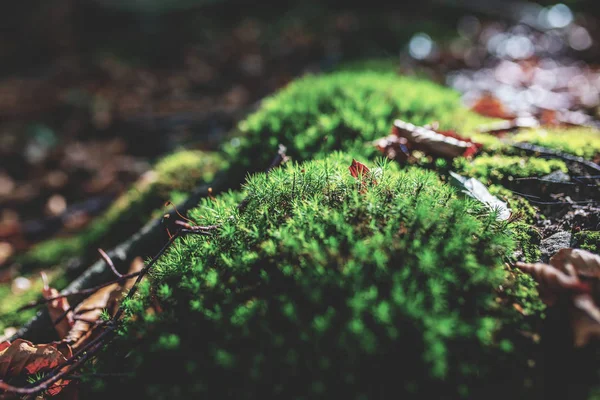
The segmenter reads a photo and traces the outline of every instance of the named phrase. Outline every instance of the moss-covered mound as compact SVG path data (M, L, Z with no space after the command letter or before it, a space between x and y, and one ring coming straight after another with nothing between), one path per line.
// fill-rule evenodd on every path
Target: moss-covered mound
M185 195L201 182L210 182L217 171L226 165L218 153L210 153L201 151L185 150L173 153L158 161L154 169L143 176L129 191L119 198L106 212L80 233L71 237L52 239L41 243L34 247L19 260L25 265L37 268L56 265L72 257L90 255L97 256L96 249L100 247L110 248L124 240L150 219L157 216L153 211L159 211L165 202Z
M252 174L243 191L233 191L203 201L189 216L200 225L220 224L212 237L184 237L162 258L127 309L128 318L120 335L93 367L110 373L133 371L134 377L123 383L152 398L188 398L203 395L213 398L307 398L341 396L356 398L420 397L525 398L539 389L538 323L545 312L531 278L507 267L505 261L516 256L534 262L539 256L539 233L525 222L532 222L536 210L503 186L512 177L540 176L567 168L562 161L536 159L510 147L496 137L474 133L476 127L488 121L463 108L457 93L425 81L384 72L349 71L302 78L265 101L259 110L244 120L225 147L230 187L235 189L245 173L265 170L282 142L295 162L314 160L273 170L270 175ZM485 144L484 153L473 160L458 159L454 164L431 159L422 164L445 173L449 168L492 184L491 192L509 201L517 222L498 222L483 205L456 193L434 172L391 164L376 166L377 149L370 142L388 133L395 117L420 125L438 121L443 129L454 129ZM173 186L185 173L210 172L193 157L175 159L164 175L165 187L152 182L152 199L162 199L148 208L144 195L126 201L113 212L117 222L103 227L103 234L121 233L118 226L138 227L167 199L179 196L191 188ZM354 156L370 166L373 174L364 180L351 177L348 168ZM124 390L113 380L107 379L107 392ZM236 207L246 196L250 201L241 213ZM547 139L538 144L561 148Z
M164 211L163 206L168 199L177 202L201 182L210 182L217 171L226 165L220 154L189 150L176 152L158 161L154 169L145 174L128 192L118 198L110 208L81 232L71 237L54 238L40 243L16 260L21 264L21 272L31 281L32 287L23 293L13 292L10 285L0 285L0 333L7 327L17 327L29 320L37 311L33 309L17 312L20 307L40 296L42 283L38 270L53 267L52 271L48 273L53 287L60 289L69 283L63 276L65 260L78 256L83 262L84 267L99 257L97 251L98 247L109 249L128 238L150 219L160 216Z
M130 317L121 336L102 359L107 367L123 369L123 355L141 383L127 382L155 398L183 398L202 394L214 398L308 398L338 396L349 398L387 398L398 395L455 397L493 388L502 381L504 390L521 386L525 376L514 373L526 369L527 349L513 357L513 342L496 336L505 321L524 319L511 307L499 308L496 291L508 279L503 264L515 246L509 223L499 222L476 201L458 196L453 188L441 182L435 174L418 169L399 170L393 163L372 167L372 175L356 180L347 169L353 159L341 153L326 158L251 176L242 194L233 192L203 202L189 214L198 224L221 224L212 237L189 236L179 240L158 263L137 297L126 305ZM517 303L536 291L532 287L512 296ZM249 203L240 213L236 204L247 195ZM145 340L129 352L140 336Z
M310 76L297 80L273 96L265 100L259 110L240 123L238 135L226 145L226 150L231 156L233 164L244 171L257 171L265 168L276 153L278 142L287 146L290 156L297 160L305 160L337 150L354 151L367 156L373 155L376 151L370 142L389 133L394 119L400 118L417 125L422 125L438 121L443 129L456 129L467 134L474 132L475 128L488 120L475 114L464 107L457 92L442 87L429 81L382 72L347 71L321 76Z

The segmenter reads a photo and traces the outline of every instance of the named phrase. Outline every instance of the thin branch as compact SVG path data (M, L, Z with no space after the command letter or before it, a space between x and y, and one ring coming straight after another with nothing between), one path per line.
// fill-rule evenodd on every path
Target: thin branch
M520 178L514 178L514 181L537 181L545 183L554 184L569 185L573 185L581 187L591 187L598 188L598 185L594 184L589 184L581 182L578 179L577 182L566 181L562 181L550 179L539 177L522 177Z
M69 312L74 311L75 307L76 306L71 306L61 314L57 319L53 321L53 325L57 325L59 323L67 316ZM103 307L92 307L90 308L86 308L78 309L77 312L78 314L96 310L105 308Z
M94 287L77 291L65 293L31 302L25 305L18 309L18 311L21 311L41 305L57 299L78 295L89 295L103 288L112 284L121 282L134 277L138 276L141 272L135 272L129 274L121 275L121 277L116 279L99 285Z
M559 151L528 143L511 143L512 146L520 149L558 158L568 161L575 162L586 166L587 167L596 171L600 171L600 165L593 162L587 160L582 157L576 156Z
M210 234L210 231L217 229L221 226L219 225L199 226L191 225L187 222L179 220L178 219L175 223L183 228L184 233L201 233Z
M287 149L283 144L279 144L278 147L278 152L277 154L265 172L268 174L271 170L278 167L288 161L289 161L289 157L286 155Z
M140 282L145 275L156 262L160 257L181 234L181 230L176 232L160 250L150 261L138 274L136 280L124 299L121 302L119 308L113 317L111 321L117 322L124 311L123 305L136 293L138 286Z
M73 318L74 321L79 321L92 325L100 325L104 323L105 323L105 321L91 320L81 317L75 316Z
M98 248L98 251L104 260L111 269L114 274L119 278L120 278L124 275L120 273L119 273L115 267L113 262L106 252L100 248Z

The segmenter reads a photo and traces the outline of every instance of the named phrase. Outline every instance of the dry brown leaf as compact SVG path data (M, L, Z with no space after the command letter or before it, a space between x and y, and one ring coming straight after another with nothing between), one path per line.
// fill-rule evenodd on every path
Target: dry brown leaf
M408 143L407 139L399 137L393 134L386 137L379 139L374 143L378 150L382 152L387 157L390 159L396 160L400 162L403 162L407 160L409 156L408 149Z
M517 267L530 274L539 284L539 291L543 301L549 305L553 305L560 298L568 301L570 320L573 331L575 347L585 346L593 337L600 338L600 309L597 300L600 295L598 291L600 278L600 256L581 249L563 248L556 253L550 260L551 265L539 263L535 264L518 263Z
M577 347L582 347L586 345L590 339L596 337L600 338L600 310L592 298L589 294L581 294L573 297L573 303L574 309L571 315L571 320L574 336L574 345Z
M571 264L573 267L577 275L581 277L594 278L600 278L600 256L585 250L569 248L564 248L560 250L550 258L550 265L558 269L563 270L567 264Z
M70 307L67 299L63 297L58 299L52 300L47 303L48 312L52 322L62 318L58 323L54 325L54 326L59 338L62 339L66 336L73 326L73 315L72 311L68 311ZM45 273L41 272L42 279L44 284L42 292L44 298L51 298L59 295L59 291L54 288L49 287L47 277Z
M61 342L55 342L48 344L40 344L36 345L28 341L21 339L17 339L11 343L7 341L0 343L0 379L3 380L21 375L31 375L41 372L45 372L60 366L72 357L72 349L68 344ZM47 396L54 396L67 388L70 382L69 380L59 380L46 390Z
M133 277L121 283L114 283L97 291L81 302L74 310L74 322L72 327L63 341L72 345L73 349L78 349L85 343L94 336L94 328L105 308L112 316L117 308L124 293L130 289L137 278ZM143 260L138 256L130 265L129 273L139 272L144 267Z
M467 157L473 156L483 145L472 141L471 139L463 137L452 131L437 131L424 127L416 126L410 123L398 119L393 122L392 135L405 139L407 141L406 146L409 149L419 150L429 154L442 157L453 158L460 156Z
M486 125L480 128L479 131L483 133L494 134L502 134L511 131L522 129L538 127L540 123L536 117L532 116L521 116L513 119L494 122Z
M67 344L59 342L36 345L28 341L21 339L17 339L11 343L7 341L0 344L0 379L18 376L24 373L30 375L41 371L45 371L61 365L72 355L71 347Z
M580 281L573 271L570 273L564 272L550 265L541 263L524 263L518 262L516 266L533 277L539 284L538 290L543 301L548 305L553 305L556 301L560 293L569 292L575 292L580 293L588 291L589 287Z

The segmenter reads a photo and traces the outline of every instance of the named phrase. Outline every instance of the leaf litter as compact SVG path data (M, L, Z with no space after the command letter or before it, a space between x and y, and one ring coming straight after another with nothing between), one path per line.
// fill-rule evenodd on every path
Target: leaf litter
M561 304L566 304L573 334L574 347L582 347L588 344L592 338L600 339L600 256L582 249L563 248L550 258L549 264L537 263L516 263L518 268L531 275L538 284L541 299L549 306L553 306Z

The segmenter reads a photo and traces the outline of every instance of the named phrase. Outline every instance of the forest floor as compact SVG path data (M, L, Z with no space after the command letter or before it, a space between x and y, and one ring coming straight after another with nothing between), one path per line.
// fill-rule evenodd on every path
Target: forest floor
M256 10L243 17L221 17L224 7L216 4L199 13L174 13L168 17L137 21L154 27L143 35L131 27L131 19L107 10L92 18L90 10L77 10L88 16L90 26L116 20L114 33L102 38L91 33L76 43L68 42L54 60L16 75L5 65L7 78L0 80L0 158L0 303L0 360L10 358L5 340L29 339L33 344L27 355L46 352L42 361L23 362L20 371L0 370L14 385L23 384L23 365L37 365L27 375L44 372L23 386L50 395L73 396L75 370L66 365L86 361L73 349L102 350L93 342L104 334L86 335L98 321L117 321L127 307L116 306L116 314L106 316L107 301L90 300L104 281L116 286L106 296L124 292L134 284L122 276L130 266L135 277L147 273L142 260L152 258L180 227L208 235L187 219L201 198L214 198L220 191L237 190L245 175L265 170L269 164L242 163L230 158L248 128L237 123L260 124L261 110L269 110L260 100L296 83L302 88L301 77L339 71L356 75L357 93L364 89L367 100L372 90L387 90L359 74L380 74L384 83L390 74L435 82L460 93L461 106L472 114L437 111L453 102L451 94L428 107L417 95L406 112L386 121L385 127L376 126L380 154L408 166L434 170L446 179L450 169L483 182L493 200L512 207L511 221L520 219L535 231L527 239L536 249L521 244L512 261L546 262L561 249L576 247L598 254L600 246L600 69L596 65L600 52L594 20L563 7L525 9L499 16L492 10L437 9L433 17L422 12L356 9L334 10L308 3L290 10ZM291 154L294 161L308 160L301 139L284 142L288 152L256 155L256 160L275 158L277 167ZM451 156L441 150L454 138L484 151L478 158L462 152ZM328 123L352 126L344 114L331 113L332 120L322 119L316 129L327 133ZM97 313L79 309L75 319L65 324L78 301L96 305ZM67 351L39 347L58 338L74 345ZM436 136L432 144L423 144L413 137L416 128ZM331 90L331 99L354 86L351 79ZM359 180L370 169L360 162L351 173ZM71 305L57 297L60 289L73 296ZM219 172L229 171L230 181L219 186ZM419 122L420 107L434 109ZM389 87L405 88L404 83L391 79ZM58 371L68 371L71 381L58 378ZM117 279L105 265L115 262ZM461 129L456 137L440 129ZM331 150L347 150L345 144L331 145ZM587 279L600 279L599 267ZM363 110L359 104L351 107L358 116ZM418 126L407 128L395 117ZM591 337L600 330L593 326Z

